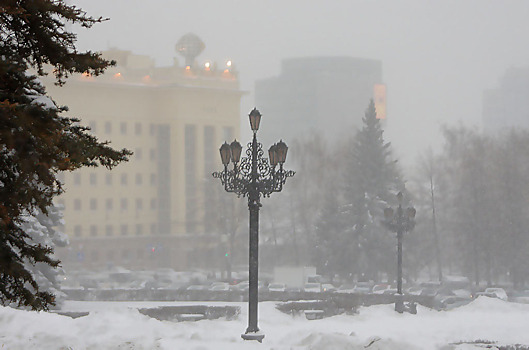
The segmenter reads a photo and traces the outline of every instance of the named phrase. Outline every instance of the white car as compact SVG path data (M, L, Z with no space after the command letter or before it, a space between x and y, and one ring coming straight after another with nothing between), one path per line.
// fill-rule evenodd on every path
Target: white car
M268 290L271 292L285 292L286 288L286 285L282 283L271 283L270 285L269 283Z
M507 302L508 298L506 291L502 288L486 288L484 292L485 293L491 294L495 294L497 298L498 298Z
M373 287L372 292L374 294L384 294L385 291L391 289L391 285L387 284L378 284Z
M320 283L306 283L303 288L304 292L315 292L319 293L322 291Z
M340 286L336 292L339 293L349 294L350 293L354 293L354 287L356 287L352 284L344 284Z
M227 283L213 283L209 288L210 291L229 291L230 289L230 285Z

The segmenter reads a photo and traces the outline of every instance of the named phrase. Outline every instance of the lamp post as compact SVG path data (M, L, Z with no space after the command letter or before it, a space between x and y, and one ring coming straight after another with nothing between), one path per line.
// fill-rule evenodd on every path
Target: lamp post
M220 148L220 155L225 170L213 173L213 177L219 178L226 191L248 198L249 218L249 308L248 327L241 337L246 340L257 340L261 343L264 336L259 330L257 323L258 289L258 258L259 210L261 206L260 200L261 196L268 197L274 192L280 192L288 177L292 177L295 172L284 170L283 165L286 159L288 147L282 140L270 147L268 159L263 157L262 144L257 141L257 133L261 119L261 115L255 107L249 114L250 125L253 132L253 138L246 151L246 157L240 159L242 148L241 144L235 140L230 144L225 142ZM230 160L233 164L233 169L229 169Z
M404 213L402 206L403 195L401 191L397 194L398 204L396 211L389 207L384 210L384 219L383 224L390 230L397 233L397 265L398 269L397 274L397 297L395 306L395 310L400 313L401 313L405 310L402 298L403 295L402 290L402 243L403 233L413 230L415 223L414 219L416 212L415 208L409 206Z

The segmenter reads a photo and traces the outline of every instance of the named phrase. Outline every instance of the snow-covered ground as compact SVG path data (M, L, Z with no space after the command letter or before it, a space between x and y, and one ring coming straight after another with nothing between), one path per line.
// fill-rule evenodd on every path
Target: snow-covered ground
M236 320L203 320L195 322L175 322L159 321L139 313L135 308L161 305L154 302L66 302L63 309L69 311L91 311L89 315L75 319L50 313L23 311L0 307L0 349L65 349L79 350L84 349L145 349L226 350L251 349L296 350L306 349L317 350L389 349L393 350L434 349L474 349L478 346L469 344L449 345L456 343L480 340L494 341L499 345L529 344L529 305L513 303L485 297L480 297L468 305L449 311L433 311L419 306L417 315L394 313L392 305L382 305L363 308L355 315L340 315L319 320L309 320L301 316L294 317L276 310L274 302L259 303L259 325L265 336L263 343L242 340L240 335L247 327L247 303L206 303L218 305L241 305L241 313ZM200 304L196 303L164 303L164 305Z

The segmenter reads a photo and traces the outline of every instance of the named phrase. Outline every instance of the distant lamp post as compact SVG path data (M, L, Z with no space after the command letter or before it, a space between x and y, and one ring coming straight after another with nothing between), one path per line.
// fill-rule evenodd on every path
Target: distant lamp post
M398 205L396 211L389 207L384 210L384 219L383 224L390 230L397 233L397 264L398 268L397 281L397 297L395 306L395 310L400 313L406 310L403 303L402 282L402 243L403 233L413 230L415 223L414 219L416 212L415 208L409 206L405 211L402 207L402 202L403 196L402 192L397 193Z
M253 138L246 151L246 157L241 158L242 146L236 140L229 144L225 142L220 148L220 156L225 170L213 173L213 177L219 178L226 191L235 193L239 196L248 197L249 219L249 310L248 327L245 333L241 335L244 340L257 340L261 343L264 336L259 330L258 325L258 243L260 196L268 197L274 192L280 192L288 177L292 177L295 172L283 170L283 165L286 159L288 147L282 140L268 149L269 159L263 158L264 153L262 148L262 144L257 142L257 134L262 116L255 107L249 114L250 125L253 132ZM230 162L234 163L232 170L228 168Z

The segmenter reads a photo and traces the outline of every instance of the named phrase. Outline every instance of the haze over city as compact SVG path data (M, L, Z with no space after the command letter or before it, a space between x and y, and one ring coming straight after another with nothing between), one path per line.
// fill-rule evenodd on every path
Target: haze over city
M0 0L0 329L0 348L12 349L266 349L466 350L487 348L529 350L529 120L528 0L363 0L175 1L165 0Z
M180 1L80 0L75 4L94 16L110 17L110 20L91 29L78 31L80 49L103 50L113 47L155 57L157 65L170 65L176 56L175 43L185 33L194 32L206 43L206 49L198 58L199 62L210 60L220 62L231 58L240 73L241 88L248 92L241 102L241 116L254 107L254 82L258 80L279 75L281 59L310 56L347 56L382 60L383 82L387 84L387 109L388 121L386 137L394 146L396 155L405 161L413 161L417 153L430 146L439 147L441 142L440 125L460 123L481 129L482 94L484 89L494 88L507 69L526 65L529 60L529 47L523 44L523 35L529 33L529 23L526 18L529 8L528 1L335 1L330 2L310 1Z

